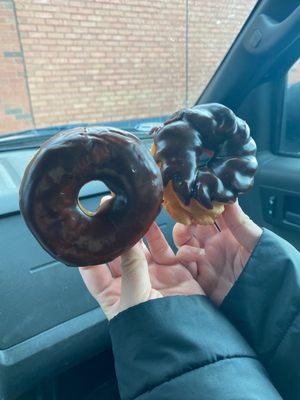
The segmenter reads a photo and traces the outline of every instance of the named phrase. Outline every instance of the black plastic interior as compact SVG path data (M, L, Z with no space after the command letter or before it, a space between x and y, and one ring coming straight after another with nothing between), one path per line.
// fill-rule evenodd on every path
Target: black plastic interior
M216 101L227 105L249 124L252 134L257 143L259 167L254 187L250 192L240 198L240 203L248 214L259 224L273 230L300 249L300 240L297 211L286 211L287 199L292 196L296 205L300 194L300 158L293 153L282 151L281 145L283 137L286 133L284 116L286 111L286 77L289 69L300 56L300 2L296 0L285 2L278 0L269 1L258 1L256 8L245 25L223 62L198 101L200 103ZM269 210L265 194L266 187L269 195L275 197L275 213L273 217L268 214ZM228 75L232 79L225 79Z

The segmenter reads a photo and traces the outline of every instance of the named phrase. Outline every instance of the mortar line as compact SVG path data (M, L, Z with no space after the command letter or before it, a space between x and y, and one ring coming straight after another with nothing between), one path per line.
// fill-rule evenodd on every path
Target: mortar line
M189 51L188 47L189 33L189 0L185 0L185 107L188 107L189 87L189 60Z

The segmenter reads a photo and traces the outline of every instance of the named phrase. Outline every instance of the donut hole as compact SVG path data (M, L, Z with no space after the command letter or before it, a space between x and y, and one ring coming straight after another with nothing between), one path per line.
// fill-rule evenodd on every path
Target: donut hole
M200 157L199 164L200 169L201 167L205 167L209 161L213 156L214 153L212 151L208 151L208 150L204 152L203 152Z
M105 196L111 196L111 192L105 183L99 180L94 180L87 183L80 189L78 197L78 206L86 215L91 216L95 215L101 203L101 199Z

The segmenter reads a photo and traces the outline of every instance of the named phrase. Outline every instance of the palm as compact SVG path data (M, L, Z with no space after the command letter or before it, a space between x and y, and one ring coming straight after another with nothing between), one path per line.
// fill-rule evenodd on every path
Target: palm
M215 303L220 304L233 285L240 274L243 268L250 256L250 253L237 242L228 229L224 229L222 232L208 238L205 242L207 270L208 270L207 279L199 279L199 281L205 283L205 291ZM199 261L198 266L199 271L204 270L203 265L205 261Z
M235 282L250 255L251 254L237 242L228 229L224 228L221 233L217 232L212 232L213 227L206 227L198 226L194 228L193 237L193 245L200 247L205 249L205 256L200 256L196 262L192 262L189 268L193 276L202 287L205 292L216 304L220 304Z
M169 265L163 265L156 262L152 259L149 265L150 278L153 292L159 292L163 296L180 295L199 294L203 294L203 292L199 285L194 279L189 271L181 264L174 262Z
M178 262L174 254L168 245L158 227L153 225L146 236L149 245L149 249L143 244L138 244L140 253L137 262L141 265L137 266L140 271L147 269L149 271L150 285L142 279L136 282L135 302L140 302L161 297L175 295L204 294L203 291L188 269ZM124 286L124 278L122 283L122 275L124 276L124 272L131 274L130 266L122 268L121 256L107 265L101 265L94 267L89 267L81 268L81 273L86 284L90 292L100 304L102 309L110 320L121 311L128 307L128 300L124 303L124 293L127 290L122 289L122 285ZM137 278L133 276L129 278L133 281ZM125 295L127 297L131 294L127 292ZM134 270L132 275L136 274L136 270Z
M225 211L224 215L217 221L221 228L219 233L215 226L197 226L186 227L180 224L176 224L174 228L174 239L176 244L179 248L177 258L188 267L192 275L215 304L220 304L235 282L242 271L249 258L259 236L260 229L249 220L249 233L245 232L246 227L244 222L232 225L228 223L228 213L231 220L241 215L241 211L236 204ZM238 240L237 227L239 229L242 236L248 235ZM199 254L199 248L205 249L205 255ZM233 225L236 232L231 229Z

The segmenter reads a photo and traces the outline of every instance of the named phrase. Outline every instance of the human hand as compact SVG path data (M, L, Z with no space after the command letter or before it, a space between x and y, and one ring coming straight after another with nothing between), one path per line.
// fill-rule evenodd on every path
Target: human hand
M174 226L173 235L175 244L179 249L176 256L178 261L186 266L193 277L203 289L206 295L217 305L221 304L223 300L234 284L241 273L262 233L262 229L255 224L242 210L237 202L233 204L225 206L225 211L217 221L221 229L219 233L214 225L209 226L193 225L188 227L178 223Z
M96 266L84 267L79 268L82 277L89 291L99 304L109 320L122 311L130 307L149 300L167 296L178 295L189 295L196 294L205 295L198 282L194 280L189 270L179 263L163 235L158 226L154 223L150 228L146 236L149 248L141 241L131 249L121 256L109 263Z

